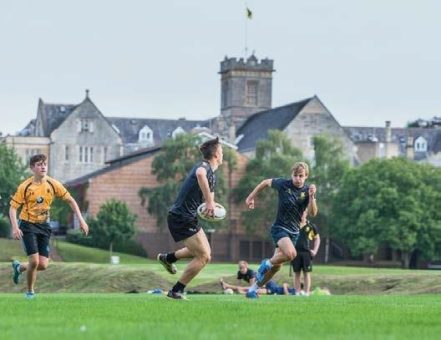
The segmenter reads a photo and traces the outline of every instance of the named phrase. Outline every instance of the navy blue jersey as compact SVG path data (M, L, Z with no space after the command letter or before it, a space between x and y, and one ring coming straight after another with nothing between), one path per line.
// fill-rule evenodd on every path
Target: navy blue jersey
M275 281L270 280L270 281L266 283L267 294L272 295L284 295L284 291L283 286L278 285ZM288 288L288 294L291 295L295 295L295 289L293 288Z
M276 219L273 225L284 229L292 234L298 234L300 227L300 223L302 215L309 203L309 186L305 184L302 188L295 187L291 179L276 178L271 181L271 187L278 191L278 210Z
M248 268L247 272L244 274L240 271L237 272L237 279L239 280L243 280L249 283L251 279L255 278L256 276L256 274L252 269Z
M196 164L189 173L184 181L184 182L172 207L171 206L170 212L176 215L179 215L185 218L194 219L197 215L197 208L203 203L204 199L201 189L197 180L196 172L199 167L205 168L207 173L207 178L209 186L210 192L214 192L214 189L216 181L215 175L208 162L203 161Z

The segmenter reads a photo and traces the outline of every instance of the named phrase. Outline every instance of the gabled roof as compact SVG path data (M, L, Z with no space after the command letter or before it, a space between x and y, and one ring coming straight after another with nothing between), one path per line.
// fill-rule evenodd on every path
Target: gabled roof
M267 138L268 130L273 129L284 130L289 124L308 103L316 97L312 97L283 106L264 111L258 112L249 117L237 131L236 135L240 138L238 145L239 151L243 152L254 149L258 140Z
M171 133L177 128L180 127L188 132L197 127L210 127L210 121L206 120L166 119L129 118L115 117L108 117L107 119L112 125L116 126L120 134L124 144L131 143L138 143L138 133L146 125L153 131L154 143L156 145L164 144L162 143L171 137Z
M49 137L54 130L58 128L61 124L70 114L78 105L66 104L54 104L44 103L42 99L39 99L38 110L37 117L40 116L42 125L43 136Z

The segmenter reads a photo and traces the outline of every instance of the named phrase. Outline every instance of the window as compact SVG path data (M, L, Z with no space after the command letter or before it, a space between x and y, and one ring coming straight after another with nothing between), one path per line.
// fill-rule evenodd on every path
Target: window
M93 156L94 148L92 147L84 146L80 146L79 149L79 162L84 163L93 163L94 158Z
M246 88L246 104L249 105L257 105L258 103L258 82L256 81L247 81Z
M65 161L68 161L69 159L69 147L67 144L65 147Z
M414 146L415 151L418 152L426 152L427 150L427 142L425 138L421 136L417 138L416 138Z
M143 146L149 146L154 144L153 139L153 132L151 128L148 126L146 125L139 131L138 136L138 143L143 144Z
M88 118L81 118L79 122L79 132L93 132L93 120Z

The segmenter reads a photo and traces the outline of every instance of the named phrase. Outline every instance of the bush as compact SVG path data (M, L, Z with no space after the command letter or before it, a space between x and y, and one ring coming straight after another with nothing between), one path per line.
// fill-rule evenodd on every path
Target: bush
M0 217L0 237L3 238L10 238L11 233L11 229L9 221L5 218L4 217Z

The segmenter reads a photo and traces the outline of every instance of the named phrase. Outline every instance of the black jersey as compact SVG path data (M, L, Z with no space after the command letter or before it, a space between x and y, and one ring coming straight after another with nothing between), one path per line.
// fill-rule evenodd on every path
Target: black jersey
M302 215L309 203L309 186L305 184L302 188L295 187L291 179L277 178L272 179L271 186L278 191L278 210L276 219L273 225L284 229L293 234L298 234L300 227L300 223Z
M319 234L319 228L314 224L308 221L300 230L299 236L297 240L296 245L295 247L297 251L308 251L311 249L310 246L311 241Z
M255 272L252 269L248 268L247 272L243 274L241 271L238 271L237 274L237 279L239 280L243 280L249 283L251 279L255 278L256 276Z
M186 218L193 219L197 217L197 208L203 203L204 199L201 189L197 180L196 172L199 167L205 168L207 173L207 178L209 186L210 192L214 192L214 188L216 183L216 177L208 162L203 161L196 164L189 173L186 178L170 211L172 213Z

